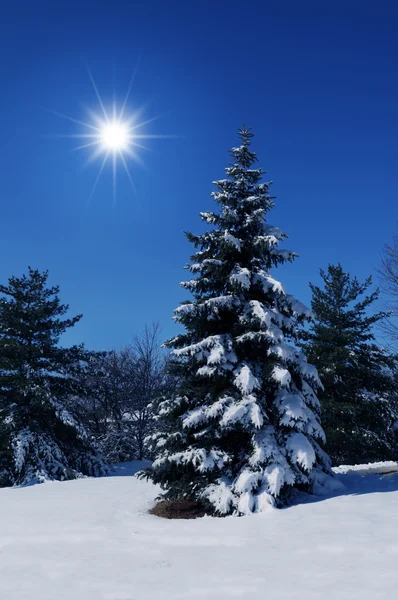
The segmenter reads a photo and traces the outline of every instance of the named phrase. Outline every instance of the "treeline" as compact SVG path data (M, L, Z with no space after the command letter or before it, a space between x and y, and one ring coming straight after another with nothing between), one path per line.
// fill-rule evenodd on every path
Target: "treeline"
M322 286L312 285L312 313L286 292L270 273L270 269L295 258L295 254L277 247L288 236L266 223L265 215L272 206L269 184L259 183L264 171L250 168L257 158L249 149L251 134L243 129L241 146L231 151L235 161L227 170L228 179L219 180L214 197L222 211L202 214L202 219L216 228L200 236L186 234L197 250L189 267L195 278L182 285L193 297L176 309L176 319L186 329L163 347L158 324L149 325L123 349L95 352L81 346L62 347L62 333L76 325L82 316L68 317L68 306L61 303L58 286L48 285L48 273L31 268L22 277L12 276L0 289L0 486L105 474L108 464L147 457L156 460L149 475L173 497L190 496L204 498L220 513L254 511L262 492L268 498L282 498L286 487L320 484L332 464L368 462L398 458L398 384L396 348L398 332L394 318L398 310L398 237L386 247L380 273L386 310L376 310L380 290L372 290L372 279L360 282L339 264L321 270ZM243 496L250 503L242 509Z

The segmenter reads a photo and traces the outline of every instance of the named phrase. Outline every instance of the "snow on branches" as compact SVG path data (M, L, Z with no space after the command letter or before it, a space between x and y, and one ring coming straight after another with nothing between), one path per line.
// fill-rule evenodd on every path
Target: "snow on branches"
M277 247L287 236L278 228L267 224L266 217L273 204L269 183L261 182L263 170L251 168L257 159L250 147L252 134L245 128L239 132L242 143L231 151L234 163L226 169L227 178L214 182L218 190L212 195L220 206L220 213L201 213L202 218L214 228L201 235L186 234L197 250L188 269L197 277L181 285L193 293L193 299L175 310L175 320L186 328L186 332L167 343L173 348L172 360L180 381L175 401L171 399L161 417L164 423L163 441L149 477L164 488L166 498L190 496L203 501L219 514L260 512L285 503L293 487L324 486L332 475L328 459L318 442L324 442L324 433L320 424L317 391L321 386L317 373L296 345L298 324L311 319L311 311L287 292L282 283L273 277L270 270L297 257L294 253Z

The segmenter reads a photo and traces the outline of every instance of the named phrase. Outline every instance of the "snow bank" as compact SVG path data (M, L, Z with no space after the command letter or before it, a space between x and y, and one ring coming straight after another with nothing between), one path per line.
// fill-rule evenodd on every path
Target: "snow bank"
M337 474L345 475L352 474L360 475L381 474L396 472L398 472L398 463L393 461L386 461L384 462L380 462L356 465L343 465L333 468L333 471Z

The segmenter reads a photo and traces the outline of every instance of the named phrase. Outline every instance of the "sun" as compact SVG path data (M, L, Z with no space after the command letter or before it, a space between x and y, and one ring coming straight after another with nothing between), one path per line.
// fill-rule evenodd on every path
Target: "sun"
M131 138L128 125L123 122L113 121L109 123L104 123L100 133L101 143L104 149L113 152L119 152L127 149L131 141Z
M89 197L89 201L94 193L108 160L112 165L113 191L113 198L116 203L116 188L117 164L121 164L134 191L135 187L128 163L133 161L137 163L142 162L139 155L140 149L149 150L146 146L142 145L142 140L149 139L172 138L176 136L149 134L145 133L144 127L160 118L159 116L142 120L143 109L139 108L134 111L128 110L128 102L136 70L131 79L124 101L118 105L114 100L110 108L106 107L91 72L87 69L99 106L99 112L89 111L90 118L86 121L81 120L53 111L56 115L83 127L82 132L58 136L85 140L82 144L77 146L76 150L90 150L89 163L99 158L103 158L99 170Z

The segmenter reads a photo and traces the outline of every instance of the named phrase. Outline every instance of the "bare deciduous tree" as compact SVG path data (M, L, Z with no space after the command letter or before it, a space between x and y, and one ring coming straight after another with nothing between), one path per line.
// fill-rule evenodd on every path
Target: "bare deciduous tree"
M84 423L88 432L95 438L101 451L108 462L119 462L124 460L141 459L145 457L145 439L150 432L153 424L151 409L152 403L163 394L167 384L166 366L167 358L161 348L159 326L154 324L144 328L143 332L135 337L130 345L121 350L94 354L82 377L81 386L83 392L71 408L77 413Z
M387 306L391 313L391 318L386 321L383 326L384 331L388 336L391 343L396 346L398 345L398 324L397 320L398 316L398 234L393 235L392 243L385 246L384 252L381 265L379 272L382 284L382 288L386 301Z
M131 417L133 422L138 452L138 458L142 460L144 453L145 439L150 431L152 422L151 413L152 402L162 395L167 384L166 377L166 370L167 358L160 348L159 339L159 325L155 323L151 326L146 326L141 335L135 337L130 347L134 360L133 381L134 379Z

